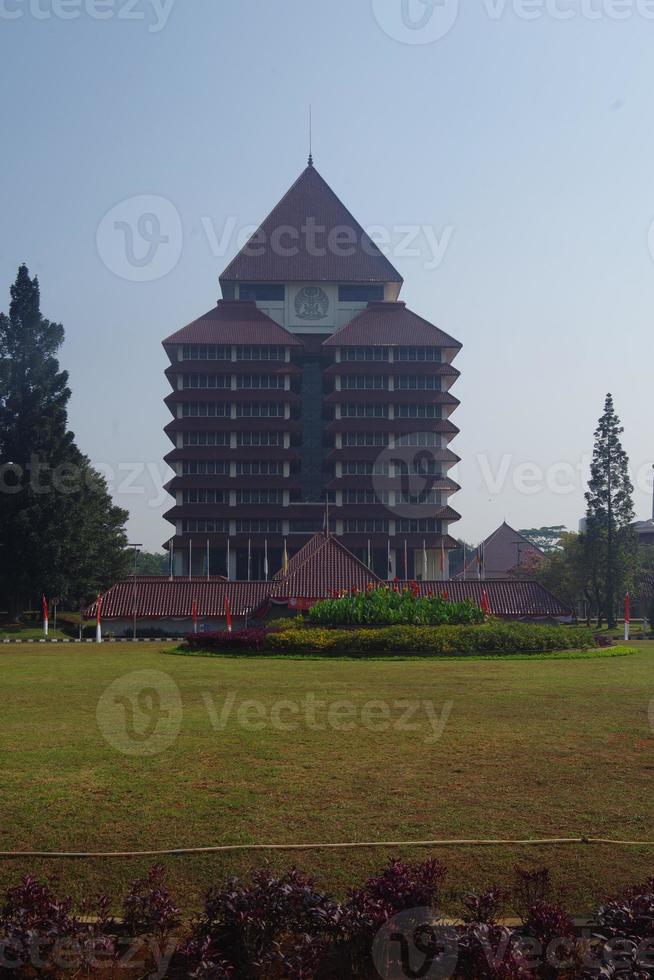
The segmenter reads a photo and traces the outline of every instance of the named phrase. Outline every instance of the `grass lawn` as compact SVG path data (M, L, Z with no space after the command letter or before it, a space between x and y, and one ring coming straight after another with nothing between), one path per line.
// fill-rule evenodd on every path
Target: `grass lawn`
M0 677L4 696L0 736L0 849L107 850L249 842L288 842L447 838L594 836L652 840L652 785L654 774L654 735L647 716L654 690L654 643L646 642L634 656L575 660L366 661L203 658L167 655L164 643L91 646L0 645ZM455 893L508 880L513 863L548 864L563 898L580 914L605 895L654 872L654 847L566 846L434 849L449 868L450 908L456 910ZM98 699L113 681L140 669L164 672L179 689L182 713L178 737L156 755L125 755L104 738L97 720ZM237 854L169 858L165 863L182 905L191 910L210 882L268 861L279 868L295 863L317 874L325 885L340 892L383 864L392 852L383 850ZM104 891L114 896L151 862L139 859L50 862L31 860L0 861L0 888L27 871L58 873L62 889L77 896ZM379 730L380 714L361 707L372 699L389 702L393 725L401 716L395 700L430 702L434 716L421 709L412 719L418 730ZM319 702L352 701L353 730L325 727L325 709L307 715L306 698L312 693ZM301 706L295 731L270 727L270 708L282 698ZM160 719L145 694L138 700L137 729L147 735L149 721ZM241 724L246 700L261 702L265 728ZM219 714L231 694L233 707L222 729L212 724L207 703ZM119 742L125 731L110 712L101 725ZM405 850L405 857L428 856L429 849ZM279 716L284 726L292 717L287 705ZM163 702L164 723L176 703Z

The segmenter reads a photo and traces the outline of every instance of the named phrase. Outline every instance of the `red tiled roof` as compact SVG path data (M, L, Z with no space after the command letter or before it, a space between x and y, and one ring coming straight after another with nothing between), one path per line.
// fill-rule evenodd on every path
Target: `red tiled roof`
M272 582L228 581L221 577L187 579L183 578L139 577L119 582L102 595L102 619L131 619L135 606L138 619L153 618L191 619L193 602L197 601L199 618L220 618L224 616L226 594L234 617L251 614L270 599L280 602L293 598L317 599L329 596L335 590L366 589L368 584L379 585L382 581L350 552L337 538L320 533L315 535L290 559L287 574L278 573ZM493 615L508 617L562 618L570 616L570 611L552 593L534 580L475 580L422 581L417 583L420 594L447 592L452 601L470 599L481 606L482 590L486 590ZM85 610L86 618L93 619L97 613L95 602ZM400 588L408 587L409 582L398 582ZM452 545L457 544L451 539L446 539Z
M163 340L163 345L174 344L229 344L287 346L302 346L302 342L296 337L260 310L254 301L234 301L220 300L216 306L200 317Z
M334 536L315 535L294 558L294 565L289 561L288 575L276 579L271 595L274 599L295 597L310 598L320 598L329 596L336 589L365 589L369 583L380 583L379 579L361 562Z
M404 302L374 302L324 341L323 347L356 346L399 346L403 345L440 347L459 350L463 345L435 325L407 309ZM380 365L379 373L383 373L384 368Z
M136 606L137 618L191 618L193 601L197 601L199 617L220 617L224 615L225 595L229 597L230 608L233 615L242 616L259 607L270 594L271 582L229 582L221 577L184 579L180 578L169 579L161 577L141 578L137 577L135 585L133 578L119 582L102 595L102 619L131 618ZM85 618L94 618L96 614L96 602L85 610Z
M484 562L484 569L486 578L506 578L514 568L532 561L545 558L544 553L525 537L504 522L483 542ZM477 574L477 554L475 550L465 568L468 574Z
M538 582L530 580L465 580L421 581L417 583L420 595L431 593L438 595L446 591L450 600L455 601L470 599L481 607L482 590L487 592L491 613L496 616L509 617L565 618L571 616L571 611L547 589ZM409 586L407 582L400 582L401 587Z
M280 282L309 281L402 283L402 277L373 242L314 167L309 165L302 173L237 256L230 263L220 277L220 281ZM315 235L306 231L313 226Z

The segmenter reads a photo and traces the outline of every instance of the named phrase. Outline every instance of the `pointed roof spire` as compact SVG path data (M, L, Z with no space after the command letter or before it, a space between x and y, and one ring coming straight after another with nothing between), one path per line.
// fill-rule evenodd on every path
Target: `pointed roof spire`
M312 106L310 103L309 110L309 150L308 165L311 169L313 167L312 144Z

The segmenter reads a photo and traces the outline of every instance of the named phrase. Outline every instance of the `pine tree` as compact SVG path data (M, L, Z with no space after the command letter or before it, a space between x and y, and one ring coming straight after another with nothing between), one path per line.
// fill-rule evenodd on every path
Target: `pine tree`
M9 315L0 314L0 607L16 615L27 601L37 602L41 591L75 599L111 582L127 561L122 550L126 542L123 526L128 513L113 506L105 484L75 444L73 433L68 429L67 406L71 394L66 371L61 370L56 356L64 340L64 328L41 315L38 279L31 279L26 265L21 265L11 291Z
M586 551L592 571L593 590L598 608L598 624L604 614L610 627L615 626L618 589L626 584L635 552L630 525L634 518L633 488L629 475L629 462L620 440L623 430L614 408L612 394L606 396L604 411L596 429L590 480L586 494L587 508Z

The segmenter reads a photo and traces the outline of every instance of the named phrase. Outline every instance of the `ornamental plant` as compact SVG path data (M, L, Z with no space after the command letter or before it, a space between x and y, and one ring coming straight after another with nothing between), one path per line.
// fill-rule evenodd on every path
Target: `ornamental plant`
M484 622L486 616L472 601L452 602L446 594L420 596L417 583L412 583L410 587L390 587L385 585L363 591L354 590L336 595L332 598L316 603L309 612L310 621L320 625L437 625L478 624Z

